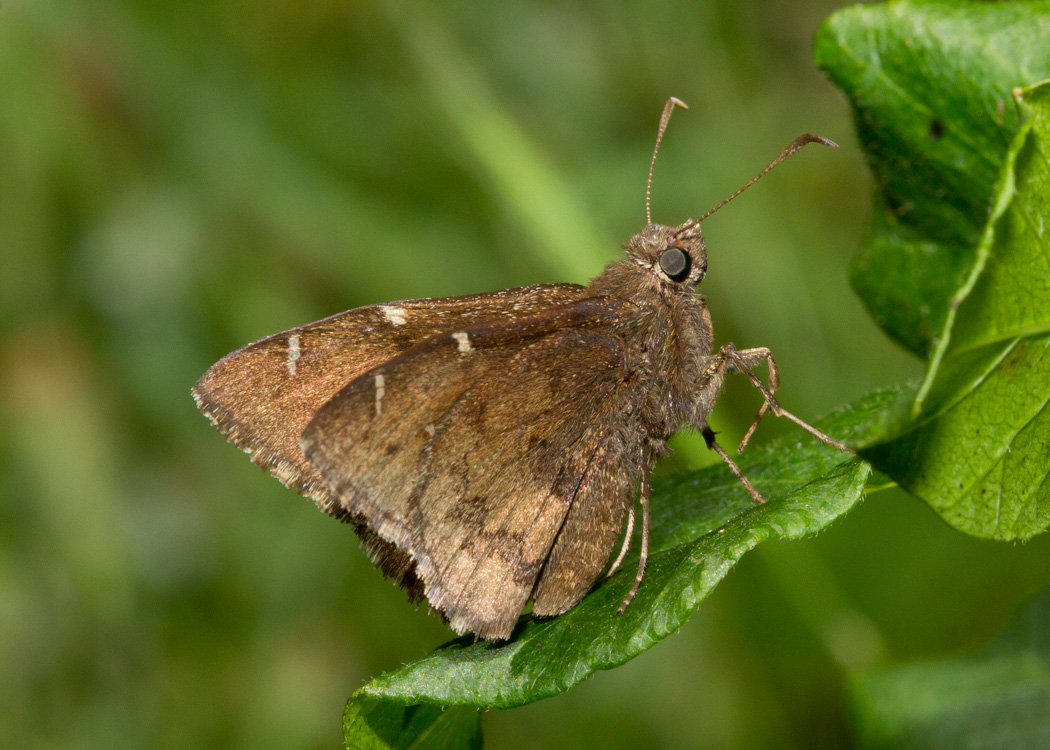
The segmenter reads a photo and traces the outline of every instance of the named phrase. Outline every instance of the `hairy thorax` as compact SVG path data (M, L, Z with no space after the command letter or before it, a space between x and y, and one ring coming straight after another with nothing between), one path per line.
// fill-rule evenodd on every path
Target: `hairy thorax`
M708 415L697 413L698 398L710 376L707 365L712 345L711 322L704 299L695 290L670 286L629 260L613 265L588 288L588 294L624 297L636 306L637 314L622 325L622 339L625 345L632 386L644 394L635 417L640 428L650 436L658 435L666 438L682 427L700 423Z
M667 438L679 429L697 422L696 401L708 377L706 363L710 351L712 338L709 317L702 297L691 294L678 296L668 305L655 305L643 312L640 323L646 335L635 340L645 342L634 355L632 364L639 370L646 370L647 387L643 410L639 416L649 434L660 434Z

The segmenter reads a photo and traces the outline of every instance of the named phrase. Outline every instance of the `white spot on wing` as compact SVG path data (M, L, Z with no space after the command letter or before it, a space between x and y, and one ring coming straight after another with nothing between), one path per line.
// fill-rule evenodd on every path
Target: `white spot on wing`
M300 345L300 339L299 335L295 334L289 337L288 342L288 348L286 364L290 374L295 376L297 368L297 362L301 356Z
M395 325L403 325L407 322L406 312L404 308L389 306L383 306L381 309L386 320Z
M466 332L456 332L451 334L458 344L458 351L461 353L466 353L472 351L472 347L469 336Z
M430 424L425 427L427 434L432 437L435 435L436 429L435 425Z
M378 373L374 376L375 388L375 409L377 415L381 413L381 401L385 394L385 379L383 375Z

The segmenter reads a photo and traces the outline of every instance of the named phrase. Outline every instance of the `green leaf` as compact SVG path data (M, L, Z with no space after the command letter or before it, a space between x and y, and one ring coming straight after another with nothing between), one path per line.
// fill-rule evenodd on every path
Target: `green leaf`
M447 708L437 705L405 705L374 699L364 695L355 694L347 704L343 717L344 737L347 747L351 750L437 750L441 748L464 748L481 750L480 712L469 708Z
M935 662L907 665L861 675L853 679L851 687L855 728L862 748L922 750L962 750L992 748L1025 750L1050 747L1050 591L1044 591L1021 611L992 645L975 655Z
M860 142L867 155L877 189L872 226L854 263L851 282L880 326L908 349L926 357L943 328L952 297L967 276L996 195L995 186L1020 122L1010 91L1050 77L1050 2L983 3L957 2L895 2L846 8L828 18L817 36L815 60L851 100Z
M747 550L768 539L797 539L815 534L853 507L861 498L871 468L798 434L742 456L739 464L768 502L756 506L730 472L721 464L665 480L653 488L651 551L645 580L638 595L622 617L615 614L634 577L634 567L629 561L617 575L600 585L566 615L542 620L524 616L511 640L501 643L475 642L470 636L453 640L418 661L378 677L355 694L348 708L347 743L353 745L361 730L360 714L375 704L395 706L382 716L391 717L411 704L511 707L559 694L601 669L610 669L632 659L677 629ZM897 393L881 391L822 421L821 427L839 439L862 442L878 429L879 417Z
M952 309L922 385L918 390L906 419L894 438L865 450L865 456L912 493L924 499L953 526L974 535L999 539L1025 539L1045 530L1050 523L1050 323L1050 257L1047 253L1046 227L1050 219L1050 165L1047 158L1050 141L1050 84L1026 90L1021 108L1026 117L1008 153L1006 165L998 182L994 214L986 227L970 277L953 298Z

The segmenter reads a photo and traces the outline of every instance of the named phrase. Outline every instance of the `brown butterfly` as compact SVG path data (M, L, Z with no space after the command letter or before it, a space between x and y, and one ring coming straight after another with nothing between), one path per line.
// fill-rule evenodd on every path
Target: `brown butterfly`
M647 225L624 245L626 258L607 267L590 285L548 284L459 297L403 301L360 308L264 338L229 355L210 368L192 390L199 408L228 439L288 486L313 499L322 510L353 525L371 558L417 600L424 598L459 632L491 640L508 638L529 599L537 616L557 616L577 604L601 575L622 530L625 539L606 576L618 569L632 541L640 486L641 548L636 578L619 611L631 602L643 577L648 552L650 468L667 450L667 439L680 428L695 426L758 502L764 501L715 439L707 420L728 372L744 373L766 399L740 447L741 451L766 411L789 418L830 446L849 450L783 409L774 398L778 373L768 348L738 350L728 343L712 354L712 326L704 298L695 292L708 267L700 222L808 142L835 143L804 134L741 189L699 219L673 227L653 224L646 195ZM677 99L664 106L649 172L649 187L660 141ZM764 360L769 368L768 386L752 370Z

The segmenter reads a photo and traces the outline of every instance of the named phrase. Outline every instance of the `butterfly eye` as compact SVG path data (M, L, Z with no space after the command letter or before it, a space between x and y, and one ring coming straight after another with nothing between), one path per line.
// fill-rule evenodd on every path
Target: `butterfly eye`
M676 282L684 281L689 275L691 264L688 254L681 249L676 247L672 247L665 250L659 259L659 264L662 271L666 275L672 280Z

